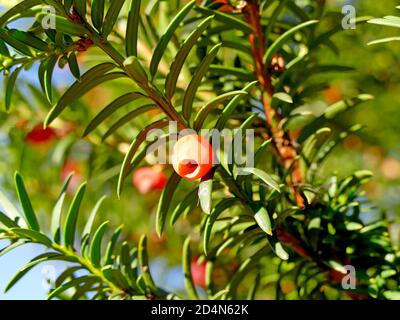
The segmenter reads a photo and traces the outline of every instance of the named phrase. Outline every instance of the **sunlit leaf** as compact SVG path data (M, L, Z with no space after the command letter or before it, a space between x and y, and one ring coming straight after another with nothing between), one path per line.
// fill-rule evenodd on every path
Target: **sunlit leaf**
M73 247L75 238L76 228L78 215L83 197L86 189L86 183L83 183L79 188L76 193L69 207L65 221L65 225L63 234L63 238L65 246L69 247Z
M173 195L181 179L179 175L174 172L169 179L162 193L158 204L156 216L156 230L159 236L162 234L170 207Z
M40 229L38 221L35 213L26 190L25 185L20 174L17 172L15 175L15 181L18 197L23 210L24 215L27 223L30 229L34 231L39 231Z

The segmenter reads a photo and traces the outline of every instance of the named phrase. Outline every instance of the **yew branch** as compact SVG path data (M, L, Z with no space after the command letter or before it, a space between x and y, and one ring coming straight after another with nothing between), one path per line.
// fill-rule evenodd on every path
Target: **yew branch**
M297 204L300 208L304 208L305 204L303 198L299 192L298 186L303 180L303 176L297 161L297 151L295 147L295 143L291 138L289 133L285 132L278 126L281 116L278 111L271 106L271 99L274 91L268 66L266 66L263 58L266 51L266 41L261 22L259 0L246 0L241 9L245 16L247 23L252 26L253 31L249 36L249 40L254 59L255 68L255 72L259 81L259 86L261 93L261 97L266 119L267 128L272 138L273 144L280 160L286 170L291 170L290 187L295 198Z

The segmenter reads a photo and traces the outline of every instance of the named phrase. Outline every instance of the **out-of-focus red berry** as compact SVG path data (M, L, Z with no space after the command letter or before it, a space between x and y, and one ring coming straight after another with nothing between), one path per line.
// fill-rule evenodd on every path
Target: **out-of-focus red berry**
M194 284L199 287L205 288L206 286L206 262L202 262L200 263L199 264L198 259L192 259L191 264L191 271Z
M229 0L215 0L214 3L218 3L222 5L218 8L219 11L226 12L232 12L233 10L233 6L229 4Z
M166 242L166 236L164 232L161 236L157 235L159 234L154 230L150 232L149 237L151 241L152 244L157 246L160 248L162 248Z
M20 129L24 129L26 126L28 122L27 120L22 118L23 119L18 119L15 125L15 128Z
M45 128L44 129L43 124L37 124L26 136L26 142L32 145L36 145L43 144L49 142L55 138L56 134L54 129L49 127Z
M154 190L161 190L164 188L167 181L167 177L163 171L161 166L150 166L148 167L143 167L136 170L133 176L132 180L133 184L141 194L146 194Z
M61 171L61 180L64 181L68 177L70 173L73 173L73 175L68 186L67 191L68 195L74 195L80 185L83 181L84 180L81 167L78 163L73 160L69 159L70 160L67 160Z
M343 96L341 91L340 91L338 87L334 86L333 86L324 90L323 93L325 99L328 103L332 104L342 100Z
M213 4L221 4L218 8L219 11L226 12L232 12L234 8L229 2L229 0L212 0ZM196 4L199 5L201 5L202 0L196 0Z

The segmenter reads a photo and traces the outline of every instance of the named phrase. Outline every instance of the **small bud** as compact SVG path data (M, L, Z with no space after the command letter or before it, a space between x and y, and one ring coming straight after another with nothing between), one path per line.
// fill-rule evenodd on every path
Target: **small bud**
M270 67L272 71L277 73L281 73L285 71L285 61L282 55L277 54L272 57L272 58Z
M76 47L78 52L83 52L88 50L89 48L93 43L93 41L91 39L87 38L83 39L81 39L74 43Z

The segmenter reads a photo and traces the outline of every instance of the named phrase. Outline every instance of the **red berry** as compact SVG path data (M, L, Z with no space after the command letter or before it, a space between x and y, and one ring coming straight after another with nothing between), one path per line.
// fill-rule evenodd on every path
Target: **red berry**
M28 133L26 137L26 141L30 144L34 145L43 144L48 142L54 139L56 136L55 130L49 127L45 128L44 129L42 124L38 124Z
M140 168L134 173L133 178L133 184L138 190L142 194L146 194L154 190L161 190L164 188L167 181L167 177L160 166L153 166L151 167L144 167Z
M195 134L187 135L179 139L174 146L171 159L174 169L180 176L190 180L196 180L205 176L209 172L213 165L214 154L213 153L213 149L206 138Z
M69 159L70 160L67 160L61 171L61 180L64 181L68 177L70 173L73 173L73 175L68 186L67 191L68 195L74 195L80 185L83 181L84 179L82 173L81 167L78 163L74 161Z
M215 0L214 3L222 4L221 5L218 9L219 11L224 12L232 12L233 10L233 6L229 4L229 0Z
M328 103L332 104L342 100L343 96L342 93L338 87L334 86L333 86L324 90L323 93L325 99Z
M206 287L206 262L202 262L200 263L199 264L198 259L193 259L191 262L191 271L194 284L197 286L204 288Z

